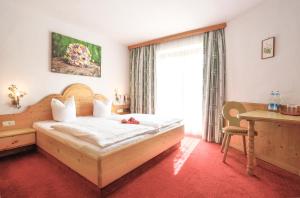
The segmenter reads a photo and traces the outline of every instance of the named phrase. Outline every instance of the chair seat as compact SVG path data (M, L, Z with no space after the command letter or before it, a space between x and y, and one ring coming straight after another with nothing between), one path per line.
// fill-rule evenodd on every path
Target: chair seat
M247 135L248 133L248 129L243 127L233 126L226 126L228 127L224 127L223 130L224 133L234 134ZM257 135L257 133L255 130L255 135Z
M243 127L233 126L227 126L223 128L223 132L232 132L243 133L247 133L248 131L248 129Z

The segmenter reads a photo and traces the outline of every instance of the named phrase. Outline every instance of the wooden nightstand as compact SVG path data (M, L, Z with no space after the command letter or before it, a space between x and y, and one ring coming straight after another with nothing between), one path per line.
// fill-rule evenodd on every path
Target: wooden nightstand
M36 143L36 130L32 128L24 128L20 129L16 129L12 130L0 131L0 156L6 155L13 153L19 152L19 151L23 149L17 149L28 146L33 145ZM12 151L15 150L15 152Z
M124 104L120 105L114 105L114 113L121 114L129 114L130 112L130 105L128 104Z

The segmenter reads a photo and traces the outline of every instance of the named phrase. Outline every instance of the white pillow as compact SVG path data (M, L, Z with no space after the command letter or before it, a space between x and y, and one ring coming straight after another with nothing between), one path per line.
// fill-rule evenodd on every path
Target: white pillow
M76 119L76 107L75 103L74 96L73 96L69 98L63 103L59 100L54 98L53 97L51 102L52 114L53 118L55 121L64 122L72 121Z
M111 115L112 103L113 102L109 100L103 101L98 100L94 99L93 104L93 116L96 117L109 117L107 116Z

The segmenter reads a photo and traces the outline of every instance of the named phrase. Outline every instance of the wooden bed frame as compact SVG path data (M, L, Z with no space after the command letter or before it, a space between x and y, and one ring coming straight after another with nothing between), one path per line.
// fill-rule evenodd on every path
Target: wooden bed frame
M132 144L126 145L101 155L95 155L78 149L78 148L67 145L58 139L51 137L44 133L37 131L37 146L51 155L99 187L101 189L127 173L180 142L183 137L185 127L181 126L180 127L172 128L163 133L160 133L150 138ZM94 94L92 90L87 86L82 84L73 84L66 88L62 94L54 94L46 97L36 104L29 107L23 112L18 114L4 115L0 115L0 122L7 120L16 120L16 125L9 128L10 129L32 127L33 122L44 120L52 120L52 116L50 102L53 97L63 101L69 97L74 95L76 102L77 116L85 116L92 115L93 109L93 99L105 100L106 98L100 94ZM8 129L8 126L4 128L0 125L0 132ZM113 106L113 112L116 110Z

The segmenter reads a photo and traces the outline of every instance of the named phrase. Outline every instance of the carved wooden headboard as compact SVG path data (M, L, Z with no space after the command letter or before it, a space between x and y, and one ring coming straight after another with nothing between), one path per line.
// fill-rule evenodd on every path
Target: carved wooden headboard
M26 110L20 113L14 114L0 115L0 131L12 129L32 127L33 122L37 121L48 120L52 120L52 113L50 104L52 98L56 98L63 101L71 96L75 97L76 104L77 116L87 116L93 114L93 99L106 100L106 97L100 94L94 94L90 87L83 84L72 84L65 89L62 94L53 94L47 96L37 103L28 107ZM1 122L7 120L15 120L15 126L3 127ZM113 106L112 112L115 111Z

